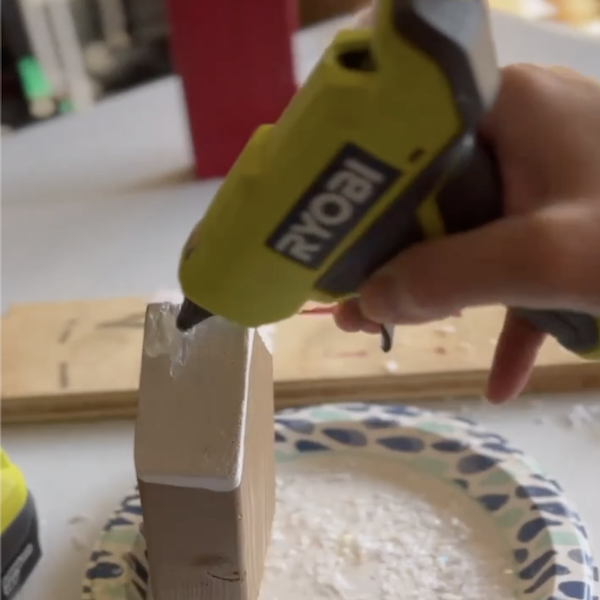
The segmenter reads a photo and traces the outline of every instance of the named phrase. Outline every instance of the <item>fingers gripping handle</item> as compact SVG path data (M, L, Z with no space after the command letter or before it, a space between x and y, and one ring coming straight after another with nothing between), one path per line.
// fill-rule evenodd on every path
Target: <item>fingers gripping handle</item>
M438 205L448 234L457 233L484 225L501 217L503 213L502 181L498 163L491 148L482 141L471 138L463 143L459 165L438 196ZM600 318L585 314L567 310L544 310L517 308L515 314L528 321L538 329L552 336L565 348L584 357L600 358Z

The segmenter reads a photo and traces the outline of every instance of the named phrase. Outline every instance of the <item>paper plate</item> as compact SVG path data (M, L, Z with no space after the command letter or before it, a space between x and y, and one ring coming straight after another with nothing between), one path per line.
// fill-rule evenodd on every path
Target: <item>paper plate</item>
M327 405L282 411L275 418L275 452L277 461L301 460L316 453L355 452L368 453L375 458L382 456L408 462L412 466L461 490L484 509L501 532L513 555L515 587L521 600L597 600L598 569L594 564L585 527L572 504L565 498L560 485L546 474L535 461L511 445L502 437L488 431L465 418L399 405L348 404L344 405ZM83 586L82 600L143 600L147 599L148 575L144 538L140 531L142 517L139 496L136 489L127 495L108 521L92 553Z

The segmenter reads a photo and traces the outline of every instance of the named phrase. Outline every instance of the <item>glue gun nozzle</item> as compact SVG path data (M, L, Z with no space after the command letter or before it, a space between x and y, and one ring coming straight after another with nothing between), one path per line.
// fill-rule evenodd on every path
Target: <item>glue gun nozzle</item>
M176 320L176 327L182 332L188 331L198 324L212 316L212 313L198 306L185 297Z

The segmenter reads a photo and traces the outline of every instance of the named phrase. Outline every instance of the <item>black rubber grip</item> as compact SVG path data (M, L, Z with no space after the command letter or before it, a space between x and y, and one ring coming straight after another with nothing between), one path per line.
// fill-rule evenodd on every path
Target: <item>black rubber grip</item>
M537 329L545 332L552 336L565 348L578 354L587 354L596 350L600 341L600 332L598 328L598 319L590 315L573 311L562 310L560 311L517 308L515 312L518 316L532 323Z
M2 534L2 569L1 600L13 600L24 584L41 558L42 554L40 545L37 516L34 501L29 492L25 505L15 519Z
M457 146L452 159L454 163L444 185L437 195L437 205L442 217L447 235L471 230L501 218L504 212L501 174L494 153L488 145L473 136L465 136Z

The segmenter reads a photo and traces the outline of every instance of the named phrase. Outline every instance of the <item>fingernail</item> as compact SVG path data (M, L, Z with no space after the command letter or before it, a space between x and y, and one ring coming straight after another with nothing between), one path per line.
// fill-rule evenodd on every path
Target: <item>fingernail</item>
M501 397L497 397L491 396L490 397L486 396L485 399L490 405L495 406L499 406L506 403L509 399Z
M410 296L402 286L397 284L397 277L382 272L372 279L361 294L361 307L364 314L370 319L380 323L408 321L417 316L418 310Z
M361 326L361 330L366 333L371 334L376 334L380 333L381 327L381 326L376 323L373 322L365 319L362 325Z
M382 274L373 278L365 287L360 296L360 304L362 312L368 319L377 322L390 322L395 311L394 290L394 285L390 278Z

